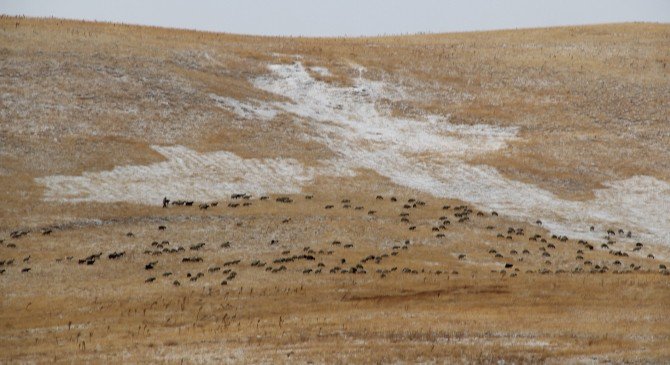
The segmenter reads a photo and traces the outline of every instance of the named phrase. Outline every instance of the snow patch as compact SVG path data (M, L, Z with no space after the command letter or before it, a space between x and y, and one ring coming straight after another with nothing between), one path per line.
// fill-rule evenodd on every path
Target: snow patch
M230 152L220 151L202 154L182 146L152 146L154 150L166 157L167 161L144 166L121 166L108 171L90 173L86 172L80 176L68 176L56 175L36 179L38 183L46 185L45 200L77 202L89 201L102 202L129 202L153 205L159 204L165 195L173 199L193 199L201 201L213 200L224 197L236 192L242 192L260 195L271 192L300 193L301 186L314 179L315 169L305 167L294 159L244 159Z
M280 111L298 116L311 127L310 138L328 146L338 156L314 168L307 168L294 159L243 159L232 153L223 151L201 154L180 146L154 148L166 157L167 161L147 166L124 166L107 172L85 173L81 176L51 176L36 180L46 186L45 199L57 201L89 201L112 202L127 201L158 205L163 196L201 200L215 199L227 196L232 192L269 193L297 193L319 175L354 176L357 169L370 169L400 185L426 192L438 197L456 198L472 203L480 209L494 210L514 218L529 221L542 220L545 227L555 233L577 238L602 239L587 229L591 224L603 229L620 227L634 232L633 240L670 243L670 184L649 176L636 176L626 180L610 182L605 188L596 191L594 199L587 201L564 200L537 186L505 178L494 167L468 164L466 159L476 155L501 150L517 137L517 129L490 125L457 125L450 123L448 117L429 115L419 118L397 118L378 108L379 102L405 95L404 91L382 82L364 79L365 68L360 67L353 87L342 87L315 80L300 62L292 64L269 65L271 74L251 80L257 88L283 96L292 102L247 103L210 94L210 98L243 118L270 120Z
M359 76L352 87L338 87L314 80L300 63L268 66L274 75L255 79L255 87L292 99L292 103L274 103L275 107L311 120L317 131L314 137L339 154L338 162L352 171L358 168L371 169L400 185L410 187L440 197L456 198L473 203L481 209L495 210L515 218L530 221L541 219L553 233L601 240L587 229L591 225L597 225L602 229L612 227L624 227L635 232L634 239L668 243L670 238L670 184L652 177L640 176L607 184L607 188L596 191L596 199L582 202L561 199L550 192L533 185L507 179L492 167L466 163L463 158L506 148L508 142L516 138L517 129L487 125L455 125L448 122L448 118L430 115L421 120L397 118L381 113L375 105L378 100L402 93L383 83L364 79L364 69L359 67Z
M240 117L244 119L249 119L272 120L277 115L277 111L272 108L268 108L265 104L260 102L250 103L243 102L233 98L224 97L211 93L210 92L209 97L216 102L218 106L228 110Z
M315 73L321 76L326 77L332 76L331 72L326 68L325 67L313 66L315 67L310 67L310 70Z

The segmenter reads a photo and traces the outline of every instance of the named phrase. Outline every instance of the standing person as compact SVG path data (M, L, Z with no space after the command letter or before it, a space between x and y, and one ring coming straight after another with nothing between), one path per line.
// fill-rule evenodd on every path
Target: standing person
M164 197L163 200L163 208L165 208L169 205L167 204L171 201L170 200L166 198L168 197Z

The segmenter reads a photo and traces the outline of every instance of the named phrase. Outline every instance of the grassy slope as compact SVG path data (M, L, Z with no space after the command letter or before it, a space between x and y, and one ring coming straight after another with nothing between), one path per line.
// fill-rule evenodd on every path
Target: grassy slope
M511 177L535 183L565 197L585 198L602 182L641 173L670 181L668 120L670 29L667 25L636 24L382 38L340 39L264 38L69 21L2 18L0 24L0 229L6 241L0 248L0 259L17 259L1 278L0 323L3 360L131 360L167 359L273 361L310 360L369 361L451 359L490 362L501 358L518 361L599 359L667 362L669 281L658 273L658 261L644 258L654 247L619 260L643 266L642 272L627 274L526 274L526 270L569 270L584 265L575 259L578 242L557 243L549 264L540 256L543 243L527 241L532 233L547 234L539 228L488 216L449 229L444 240L435 238L431 229L448 201L439 201L398 187L370 172L353 179L317 180L307 191L319 192L311 202L297 196L293 205L256 201L245 211L221 206L203 213L195 209L163 209L129 204L56 204L43 202L33 177L110 169L117 165L160 161L148 145L180 143L200 151L229 150L246 157L287 156L309 163L315 154L330 156L325 147L294 142L297 126L281 118L261 130L210 104L207 93L238 98L273 99L252 87L247 79L265 72L265 63L291 61L287 55L302 54L307 64L325 66L335 73L327 82L349 84L352 62L367 67L371 75L405 85L416 98L394 106L399 115L425 111L452 115L452 122L518 125L524 140L503 153L483 157L474 162L493 165ZM302 275L303 268L316 268L316 263L291 263L287 273L271 274L248 265L254 258L270 262L287 249L296 255L305 247L335 251L334 255L317 255L329 271L342 257L352 266L365 256L392 252L391 246L409 238L415 244L381 264L365 264L368 274ZM177 246L206 241L205 262L188 267L172 256L151 257L143 254L153 240L167 239ZM418 195L429 203L425 208L411 210L412 232L399 222L400 205L374 199L379 192L394 192L401 202ZM81 221L44 237L34 232L18 240L6 239L11 229ZM118 262L104 259L89 268L63 258L125 250L128 256ZM225 287L218 285L226 275L208 272L206 268L242 258L238 277ZM500 273L505 263L516 260L508 251L528 248L533 255L516 264L518 277ZM597 248L584 258L616 270L608 251ZM509 226L525 226L527 234L509 241L495 238ZM382 279L374 270L393 267L417 269L417 275L394 273ZM367 208L362 212L342 209L338 203L344 196ZM177 289L159 275L168 270L183 283ZM147 273L142 267L150 260L160 261L156 273ZM356 244L349 250L328 244L335 239ZM185 273L205 272L205 277L191 284ZM116 221L102 226L86 224L88 218ZM151 274L159 277L154 285L142 283ZM488 253L492 247L505 255L501 260ZM234 244L229 251L218 246L228 239ZM323 209L325 203L338 205L332 213ZM168 224L168 232L157 232L157 224ZM364 214L370 208L378 211L376 219ZM280 238L279 247L267 245L272 238ZM32 267L31 274L20 274L21 267ZM437 269L460 274L435 275ZM466 252L466 261L455 257Z

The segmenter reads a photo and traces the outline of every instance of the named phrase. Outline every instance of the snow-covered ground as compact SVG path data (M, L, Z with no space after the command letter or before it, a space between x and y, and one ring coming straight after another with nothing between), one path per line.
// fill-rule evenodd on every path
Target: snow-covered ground
M309 122L314 130L304 139L313 139L328 146L338 156L315 168L306 168L297 160L279 158L270 160L244 159L225 151L201 154L179 146L154 148L166 157L168 161L145 166L118 167L109 172L85 173L81 176L48 176L37 181L47 186L45 199L60 201L96 201L107 202L126 201L159 204L163 195L201 200L217 199L234 192L269 193L297 193L318 175L354 175L357 168L371 169L399 184L441 197L457 198L471 203L483 210L494 210L512 217L529 221L542 220L545 227L557 234L597 239L589 230L589 225L597 225L599 231L609 228L621 228L634 231L633 239L662 243L670 243L670 184L648 176L636 176L626 180L610 182L605 189L597 190L592 201L573 201L562 199L534 185L507 179L492 167L466 163L465 158L488 152L503 150L509 141L518 138L516 129L485 125L452 125L447 117L429 115L413 119L397 118L378 108L378 102L384 99L398 100L404 93L391 85L358 77L353 87L341 87L315 80L300 62L292 64L270 65L271 75L254 79L254 87L286 97L293 102L255 103L241 103L232 99L209 95L215 102L244 118L270 120L277 112L286 112ZM327 69L319 69L318 74L325 74Z

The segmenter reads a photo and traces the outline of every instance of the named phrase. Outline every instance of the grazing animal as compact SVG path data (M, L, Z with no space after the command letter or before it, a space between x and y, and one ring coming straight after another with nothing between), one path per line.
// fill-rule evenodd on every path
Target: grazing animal
M108 259L117 259L123 257L125 255L125 251L121 251L123 252L114 252L108 255Z
M93 265L97 259L99 259L102 254L103 253L97 253L99 254L94 254L87 257L83 259L78 260L78 264L80 264Z
M275 199L277 200L275 201L282 203L291 203L294 201L288 197L279 197Z
M14 239L17 239L28 234L28 232L23 230L18 230L10 233L10 237Z
M166 230L166 226L164 225L160 225L159 227L158 225L158 230L161 231L162 231Z
M201 262L204 260L200 257L184 257L183 259L182 257L182 262Z
M205 243L202 242L191 246L190 245L190 250L199 250L205 246Z
M466 254L459 254L458 257L459 260L464 260L466 258Z

